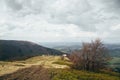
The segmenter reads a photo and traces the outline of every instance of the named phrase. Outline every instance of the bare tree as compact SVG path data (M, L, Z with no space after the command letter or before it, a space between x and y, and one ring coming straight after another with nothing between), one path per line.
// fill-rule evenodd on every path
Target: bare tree
M105 64L110 58L108 54L107 50L103 44L102 43L100 39L95 39L97 40L90 42L92 43L83 43L81 50L73 52L70 56L70 59L73 63L73 67L79 69L87 70L92 71L96 71L100 69L101 68L105 67Z

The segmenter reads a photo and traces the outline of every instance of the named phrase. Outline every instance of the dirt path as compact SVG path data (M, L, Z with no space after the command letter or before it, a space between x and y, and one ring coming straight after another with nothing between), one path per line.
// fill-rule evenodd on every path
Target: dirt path
M42 65L47 68L66 68L69 66L65 65L54 64L52 63L56 61L61 57L57 56L38 56L40 57L35 57L28 59L24 61L9 62L0 62L0 76L6 74L12 73L19 69L23 68L30 67L33 65Z

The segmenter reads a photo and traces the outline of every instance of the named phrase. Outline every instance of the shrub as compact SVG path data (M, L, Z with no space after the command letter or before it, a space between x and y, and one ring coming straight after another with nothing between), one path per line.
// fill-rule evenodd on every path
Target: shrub
M70 56L71 57L69 57L72 62L73 62L73 67L72 65L73 68L86 70L93 71L98 71L100 69L105 67L106 63L110 58L108 54L107 50L100 40L98 39L94 41L93 41L90 43L83 43L81 50L73 52Z

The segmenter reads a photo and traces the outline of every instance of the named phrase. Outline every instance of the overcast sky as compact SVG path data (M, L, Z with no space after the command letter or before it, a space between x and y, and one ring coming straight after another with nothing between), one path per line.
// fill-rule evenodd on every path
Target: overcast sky
M0 0L0 39L15 40L25 40L37 42L75 42L88 41L99 37L100 38L105 42L117 43L118 41L120 44L120 0Z

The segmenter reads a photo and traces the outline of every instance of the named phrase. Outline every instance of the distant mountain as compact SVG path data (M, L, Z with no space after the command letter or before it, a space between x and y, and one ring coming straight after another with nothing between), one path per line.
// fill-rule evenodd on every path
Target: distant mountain
M106 48L107 47L109 52L112 57L120 57L120 44L106 44Z
M80 50L82 46L82 43L78 42L79 43L75 42L77 43L67 43L69 44L65 43L67 44L63 43L64 44L60 43L62 44L59 43L54 46L53 44L52 48L66 53L70 53L76 50ZM120 44L119 43L117 44L104 44L105 46L108 50L110 54L110 56L115 57L120 57Z
M45 47L39 45L35 43L26 41L22 41L8 40L0 40L0 60L16 60L25 59L33 56L44 55L59 55L63 54L63 53L57 50L52 49Z

